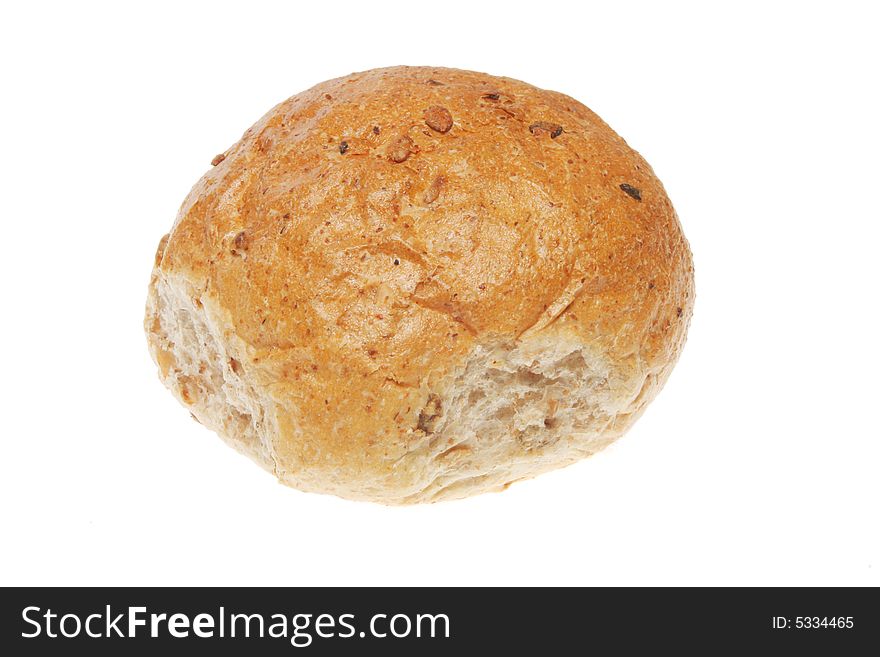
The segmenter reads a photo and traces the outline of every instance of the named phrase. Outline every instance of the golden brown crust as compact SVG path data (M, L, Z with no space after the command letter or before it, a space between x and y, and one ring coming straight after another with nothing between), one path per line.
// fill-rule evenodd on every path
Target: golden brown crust
M267 390L277 407L279 432L274 441L276 466L289 473L322 468L341 477L377 476L405 454L429 395L481 345L551 334L579 341L623 369L637 368L653 377L651 398L665 380L683 345L694 299L691 256L672 205L649 165L588 108L566 96L509 79L453 69L397 67L364 72L325 82L278 105L221 156L189 194L159 258L158 275L184 278L228 315L228 332L248 350L245 371Z

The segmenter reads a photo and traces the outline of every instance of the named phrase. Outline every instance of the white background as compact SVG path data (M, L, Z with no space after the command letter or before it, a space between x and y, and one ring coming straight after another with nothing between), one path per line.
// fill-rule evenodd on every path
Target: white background
M8 3L0 10L2 238L2 455L0 459L0 584L220 585L443 584L653 584L880 585L880 443L877 423L880 202L877 4L733 3L725 10L710 3L440 2L145 3L139 10L126 3ZM142 334L142 313L154 250L191 185L271 105L316 83L354 71L395 64L444 65L507 75L574 96L594 109L651 162L676 205L696 259L697 301L689 343L665 390L631 432L606 452L572 467L471 500L410 508L388 508L288 490L194 422L159 382Z

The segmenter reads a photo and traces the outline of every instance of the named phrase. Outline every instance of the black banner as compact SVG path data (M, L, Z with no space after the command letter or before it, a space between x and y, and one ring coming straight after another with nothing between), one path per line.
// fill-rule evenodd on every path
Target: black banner
M635 589L455 589L410 589L212 588L190 589L142 588L76 588L8 589L2 589L0 646L6 655L53 655L81 649L90 655L148 654L191 655L195 649L222 654L314 654L447 655L459 650L488 649L494 654L565 653L601 648L624 654L664 649L680 654L713 654L719 650L797 651L801 654L855 654L880 644L880 600L875 589Z

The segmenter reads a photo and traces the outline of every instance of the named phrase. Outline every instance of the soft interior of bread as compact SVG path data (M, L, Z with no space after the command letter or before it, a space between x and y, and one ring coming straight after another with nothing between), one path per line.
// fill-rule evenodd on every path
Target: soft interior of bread
M421 449L430 462L431 477L404 501L450 499L505 487L511 483L578 460L601 449L621 432L628 396L605 363L578 343L569 342L556 336L533 338L522 344L505 343L476 349L443 398L431 397L420 415L422 428L428 435Z
M151 287L148 309L150 344L163 381L199 422L216 432L234 447L250 456L268 470L275 471L269 440L273 432L274 416L265 406L266 401L246 379L247 360L240 354L230 352L231 344L222 336L219 318L213 316L183 281L172 282L160 276Z

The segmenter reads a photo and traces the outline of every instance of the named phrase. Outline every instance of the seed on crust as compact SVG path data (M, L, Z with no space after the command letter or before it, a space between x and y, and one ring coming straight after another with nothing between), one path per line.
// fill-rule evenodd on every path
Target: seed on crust
M438 198L443 186L445 185L446 180L444 176L440 175L435 178L427 188L424 193L423 199L425 204L428 205L434 202Z
M405 135L402 135L389 145L387 153L388 159L396 163L401 163L408 159L409 155L413 152L414 144L411 138Z
M450 112L446 108L439 106L432 106L425 110L424 115L425 122L431 129L441 133L445 133L449 131L453 124L453 119Z
M233 238L233 247L230 251L232 255L239 256L248 250L249 242L247 235L245 231L241 231Z
M641 200L641 193L639 189L628 184L624 183L619 185L620 189L632 198L640 202Z
M551 138L555 139L557 137L562 134L564 128L560 125L542 121L530 124L529 129L532 134L539 134L543 132L549 133Z

